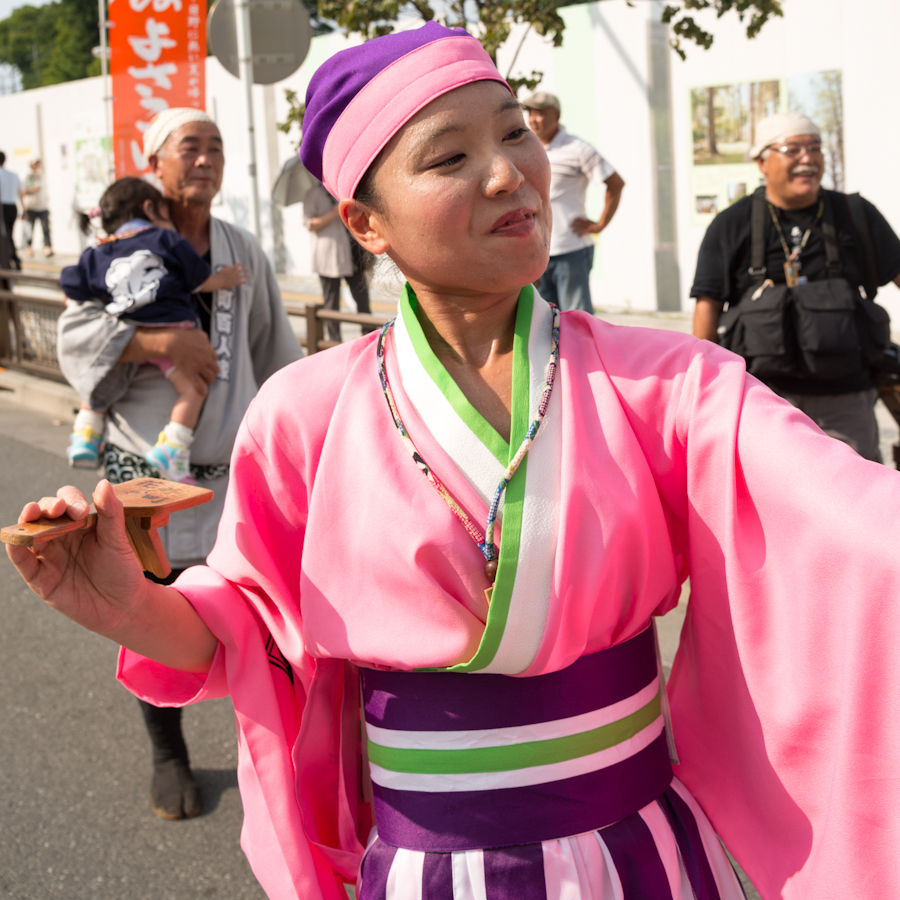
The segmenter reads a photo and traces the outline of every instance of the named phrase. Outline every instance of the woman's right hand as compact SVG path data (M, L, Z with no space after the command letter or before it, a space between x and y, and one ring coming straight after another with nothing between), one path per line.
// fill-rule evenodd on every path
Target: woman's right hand
M93 498L98 518L95 528L70 533L30 548L7 544L7 554L33 592L50 606L88 629L113 639L128 632L136 611L145 599L148 583L126 537L122 505L109 482L103 479L96 487ZM78 521L88 515L88 502L77 488L68 486L60 489L57 495L26 504L18 520L20 524L43 517L55 518L65 514Z

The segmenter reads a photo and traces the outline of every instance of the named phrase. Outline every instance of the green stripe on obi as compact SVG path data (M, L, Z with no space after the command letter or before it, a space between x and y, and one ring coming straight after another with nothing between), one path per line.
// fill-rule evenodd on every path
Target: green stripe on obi
M563 737L508 746L444 750L391 748L368 741L369 762L391 771L422 774L465 774L508 771L564 762L609 749L630 739L658 719L662 712L658 693L647 705L625 718L588 731Z

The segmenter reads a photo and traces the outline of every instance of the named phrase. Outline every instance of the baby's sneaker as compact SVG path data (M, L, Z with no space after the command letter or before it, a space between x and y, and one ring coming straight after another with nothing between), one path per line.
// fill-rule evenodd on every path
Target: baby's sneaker
M188 484L196 484L195 480L190 473L190 452L187 448L170 443L166 438L165 433L161 431L158 441L145 456L146 461L160 472L163 479Z
M70 436L67 454L70 466L75 468L96 469L100 466L100 452L102 436L88 427L73 431Z

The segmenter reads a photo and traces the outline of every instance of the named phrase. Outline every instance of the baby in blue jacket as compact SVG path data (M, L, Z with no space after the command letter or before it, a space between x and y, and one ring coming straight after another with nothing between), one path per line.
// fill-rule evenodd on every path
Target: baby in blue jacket
M222 267L212 275L209 263L199 256L189 242L174 230L165 198L155 187L140 178L124 177L113 183L100 198L101 225L107 236L83 252L78 265L63 268L60 285L69 301L100 300L108 313L144 328L194 328L200 323L197 295L238 286L248 279L243 264ZM163 370L178 394L170 420L145 458L165 479L194 484L190 471L190 450L196 426L207 392L179 371L167 357L147 361ZM99 464L106 409L93 409L83 397L68 449L70 465L81 468L96 468Z

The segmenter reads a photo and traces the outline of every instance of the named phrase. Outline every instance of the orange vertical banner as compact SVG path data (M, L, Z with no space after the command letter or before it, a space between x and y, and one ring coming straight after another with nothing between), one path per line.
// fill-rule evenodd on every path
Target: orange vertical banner
M142 135L156 113L171 107L205 108L206 0L110 0L108 16L110 21L109 40L113 103L113 142L116 176L143 175L149 169L142 151Z

